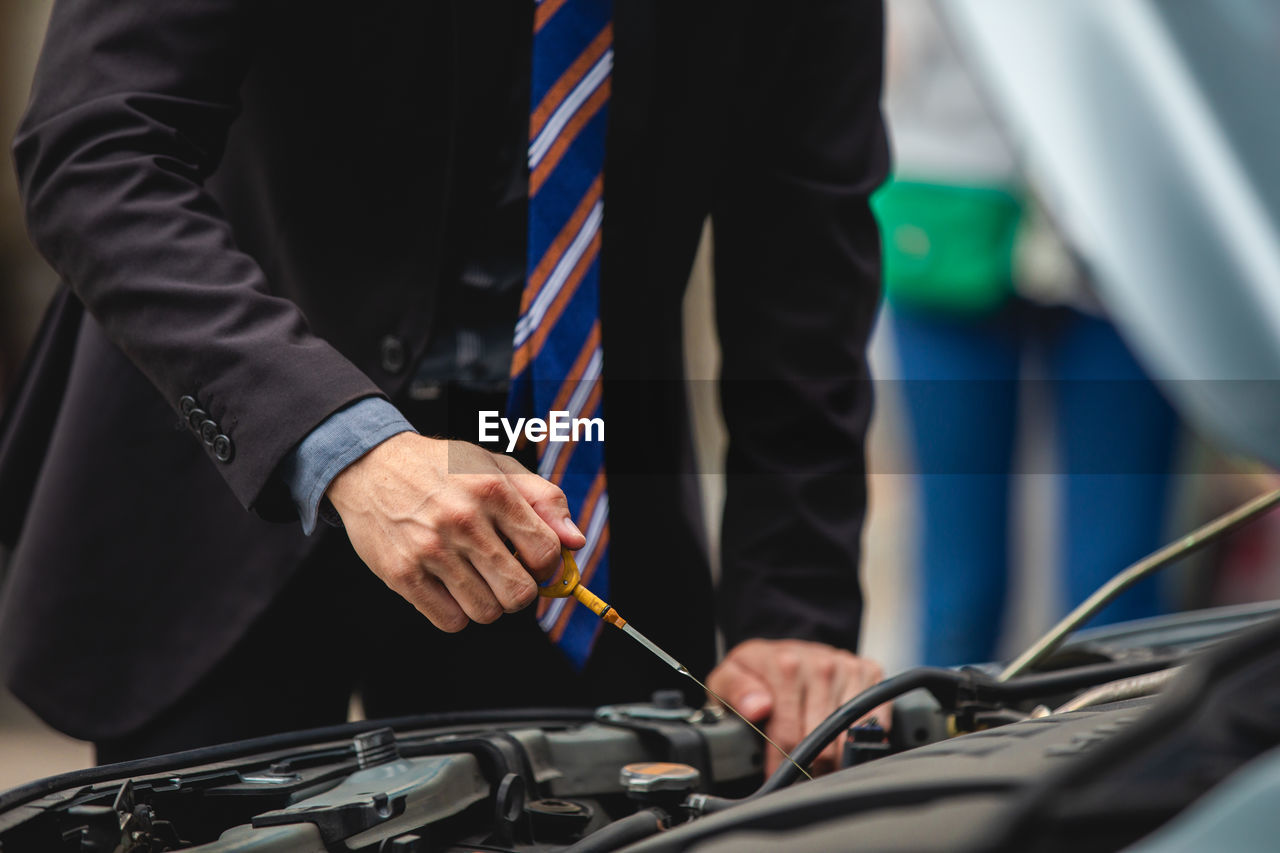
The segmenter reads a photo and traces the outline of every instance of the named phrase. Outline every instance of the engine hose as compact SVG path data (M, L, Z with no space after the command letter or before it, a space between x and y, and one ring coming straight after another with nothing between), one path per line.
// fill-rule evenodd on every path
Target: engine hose
M653 807L645 809L611 823L586 836L565 850L564 853L610 853L634 842L642 840L656 834L671 825L671 819L667 812L660 808Z
M976 686L980 698L1006 702L1028 701L1089 688L1113 681L1167 669L1185 661L1186 655L1169 653L1129 660L1085 665L1024 676L1008 681L982 682Z
M841 706L800 742L792 754L797 764L805 766L814 761L823 750L854 723L880 706L916 689L928 689L944 707L954 708L961 692L974 700L1000 702L1017 701L1081 689L1127 677L1164 669L1180 661L1180 656L1168 655L1137 660L1088 665L1059 671L1026 676L1006 682L999 682L975 669L959 670L921 667L907 671L870 688ZM760 796L789 786L799 779L799 770L794 764L783 763L751 797ZM713 811L724 806L720 802L710 805Z
M944 706L953 703L956 692L974 681L976 674L968 671L922 667L909 670L867 689L836 710L803 739L791 753L797 765L806 766L816 759L822 751L852 724L879 706L916 689L929 689ZM752 798L773 792L789 786L799 779L800 773L795 764L783 763L752 796Z
M1161 690L1185 668L1177 665L1161 671L1133 676L1093 687L1085 691L1051 712L1056 715L1084 709L1097 705L1150 695Z

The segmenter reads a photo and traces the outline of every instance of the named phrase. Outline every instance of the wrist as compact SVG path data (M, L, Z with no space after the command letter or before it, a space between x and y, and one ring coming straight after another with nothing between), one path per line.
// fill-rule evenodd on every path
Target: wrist
M380 397L367 397L335 412L308 434L280 463L280 476L287 486L297 509L304 533L310 534L314 529L318 518L323 517L328 524L335 523L332 509L322 512L327 490L336 476L378 444L399 433L413 430L412 426L392 404Z
M377 484L385 484L389 477L404 469L402 462L414 443L444 444L446 440L424 437L412 432L400 432L383 440L352 461L332 478L325 492L325 496L341 516L346 510L359 505L367 500L371 490L377 488ZM420 448L412 448L420 453Z

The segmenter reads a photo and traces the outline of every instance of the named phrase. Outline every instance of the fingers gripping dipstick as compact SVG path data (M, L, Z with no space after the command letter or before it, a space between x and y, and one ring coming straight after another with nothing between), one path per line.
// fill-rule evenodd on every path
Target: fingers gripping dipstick
M567 549L562 548L563 569L560 578L539 589L539 596L551 598L573 597L607 623L623 631L678 673L690 679L742 720L808 778L813 777L783 749L725 699L714 692L693 675L687 668L629 624L607 603L582 585L580 572L572 553Z

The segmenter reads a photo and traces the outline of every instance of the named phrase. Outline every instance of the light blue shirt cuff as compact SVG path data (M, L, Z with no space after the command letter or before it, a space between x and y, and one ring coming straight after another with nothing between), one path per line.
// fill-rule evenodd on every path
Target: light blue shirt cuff
M415 430L394 405L379 397L367 397L337 411L316 427L281 461L280 474L289 489L299 513L304 533L311 534L315 528L320 505L331 482L344 469L383 441L399 433Z

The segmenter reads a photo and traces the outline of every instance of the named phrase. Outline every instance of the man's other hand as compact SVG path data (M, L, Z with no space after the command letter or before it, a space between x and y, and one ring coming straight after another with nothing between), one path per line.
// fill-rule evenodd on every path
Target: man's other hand
M443 631L458 632L472 620L485 624L530 605L537 597L537 583L552 579L561 567L561 545L578 550L586 541L571 519L565 496L559 488L510 459L467 443L428 438L406 432L386 440L340 473L331 483L326 494L340 515L356 553L387 584ZM515 558L505 542L512 543L520 558Z
M770 738L790 754L802 739L838 707L883 678L882 670L875 662L824 644L806 641L752 639L735 646L707 678L708 687L723 697L754 723L761 725ZM812 771L823 774L838 768L843 736L825 749L811 766ZM766 744L765 749L765 774L771 774L785 759ZM883 707L872 713L881 724L888 728L887 708Z

